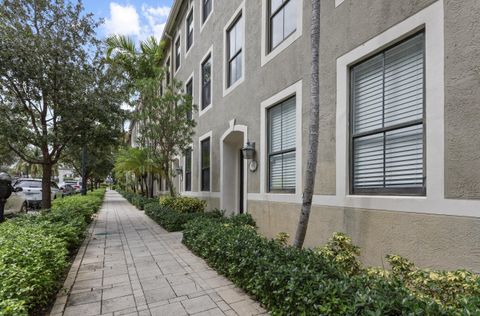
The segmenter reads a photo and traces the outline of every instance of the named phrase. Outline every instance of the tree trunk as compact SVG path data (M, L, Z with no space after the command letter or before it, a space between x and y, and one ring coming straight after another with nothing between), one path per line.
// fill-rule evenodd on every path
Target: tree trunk
M51 182L52 168L52 164L48 163L49 164L43 164L42 167L43 171L42 180L42 207L43 209L47 209L51 208Z
M148 198L153 198L154 192L154 177L152 173L149 173L148 177L148 181L149 185L148 186Z
M319 57L320 35L320 0L312 0L311 38L311 51L312 55L311 72L311 84L310 91L311 95L310 102L309 140L309 150L308 154L302 205L300 216L294 241L294 247L302 248L305 238L307 230L312 203L312 199L315 183L318 149L319 125L319 99L320 95L319 80Z

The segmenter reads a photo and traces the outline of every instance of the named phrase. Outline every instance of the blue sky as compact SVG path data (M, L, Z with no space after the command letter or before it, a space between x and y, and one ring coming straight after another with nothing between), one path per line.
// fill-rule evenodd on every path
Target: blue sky
M163 31L173 0L117 0L113 1L103 0L84 0L85 11L94 13L97 18L103 18L105 22L98 31L98 36L103 37L108 35L117 34L126 35L134 37L138 40L144 39L152 35L159 38Z

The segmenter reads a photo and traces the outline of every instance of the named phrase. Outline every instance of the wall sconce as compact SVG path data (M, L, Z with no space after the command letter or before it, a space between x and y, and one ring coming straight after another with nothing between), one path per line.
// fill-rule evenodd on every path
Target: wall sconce
M247 160L251 160L249 164L249 169L252 173L256 171L258 167L258 163L255 159L255 154L256 152L255 147L255 143L253 142L247 141L246 145L242 148L243 157Z

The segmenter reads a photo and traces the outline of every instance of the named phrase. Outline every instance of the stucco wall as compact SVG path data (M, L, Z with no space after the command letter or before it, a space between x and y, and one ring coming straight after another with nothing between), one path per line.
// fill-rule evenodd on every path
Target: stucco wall
M449 269L466 268L480 273L480 219L476 218L431 215L358 209L312 206L311 214L305 244L308 247L324 245L334 232L343 232L351 236L355 244L361 247L361 261L368 266L382 266L385 262L385 256L392 253L401 255L414 261L417 266L441 269ZM261 233L268 237L273 238L280 232L287 232L294 238L300 209L300 205L270 202L249 201L249 212L255 219Z
M446 163L445 174L445 184L446 198L480 198L480 138L479 134L480 128L480 2L476 0L468 0L460 1L450 0L445 2L445 56L446 60L445 69L445 138Z

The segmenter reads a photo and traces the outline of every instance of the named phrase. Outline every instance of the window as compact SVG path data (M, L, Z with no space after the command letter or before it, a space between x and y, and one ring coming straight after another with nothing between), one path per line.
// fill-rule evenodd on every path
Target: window
M201 69L202 90L201 109L204 110L207 106L211 104L211 55L209 55L202 64Z
M193 78L189 80L186 85L186 94L193 98ZM190 109L187 113L187 119L191 120L192 118L192 109Z
M188 52L192 45L193 45L194 33L193 14L193 10L191 10L191 11L187 17L186 22L186 51Z
M210 191L210 138L201 141L201 191Z
M293 97L273 107L268 110L268 153L269 187L269 192L283 192L294 193L296 184L296 98Z
M269 2L268 14L269 18L269 51L271 51L275 48L293 33L296 31L297 23L297 5L296 0L268 0Z
M192 163L192 149L190 148L188 148L185 154L185 191L191 191L192 177L191 178L192 171L192 167L191 169Z
M165 77L166 75L166 84L168 88L170 85L170 58L168 58L166 64L166 72Z
M418 195L425 195L425 182L424 109L425 93L424 58L424 33L420 33L386 50L351 68L351 171L351 193L405 194Z
M243 34L244 30L243 25L243 19L242 15L239 15L232 25L227 31L227 56L228 66L227 70L228 74L228 87L229 87L242 77L242 64L243 42Z
M181 62L181 45L180 36L179 36L176 41L175 44L175 70L177 70L180 68Z
M202 0L202 15L203 13L202 19L202 23L205 23L210 14L212 10L212 1L214 0Z

